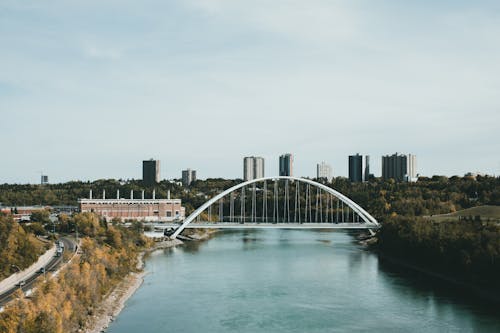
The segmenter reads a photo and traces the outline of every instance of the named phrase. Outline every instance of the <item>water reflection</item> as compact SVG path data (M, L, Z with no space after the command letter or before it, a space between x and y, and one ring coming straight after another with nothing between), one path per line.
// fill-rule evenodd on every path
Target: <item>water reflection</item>
M436 309L437 312L441 311L439 307L435 308L435 302L439 301L457 305L466 309L475 309L476 312L484 313L496 320L500 317L500 307L492 301L482 298L476 294L469 292L464 288L438 278L429 275L419 271L396 264L383 258L379 258L378 263L378 270L383 273L384 278L387 284L405 286L405 288L401 288L395 289L401 297L422 298L427 299L430 310Z
M181 248L184 252L193 254L199 252L202 247L206 246L206 242L200 241L184 241L184 243Z

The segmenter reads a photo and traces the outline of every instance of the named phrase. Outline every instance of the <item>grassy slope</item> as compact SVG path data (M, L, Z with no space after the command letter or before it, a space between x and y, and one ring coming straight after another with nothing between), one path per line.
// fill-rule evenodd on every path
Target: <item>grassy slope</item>
M500 206L490 206L486 205L482 206L474 207L462 210L452 213L448 214L436 215L432 216L432 219L436 221L453 220L458 220L458 216L462 216L466 217L470 216L474 217L477 216L481 216L482 219L488 219L500 221Z

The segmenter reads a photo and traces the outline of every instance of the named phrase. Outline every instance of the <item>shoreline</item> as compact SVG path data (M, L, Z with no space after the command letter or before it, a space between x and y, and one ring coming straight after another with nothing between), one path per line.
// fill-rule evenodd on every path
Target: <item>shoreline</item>
M131 272L121 281L112 290L109 294L105 296L96 309L94 314L88 320L86 329L81 329L77 332L92 333L98 333L105 332L110 325L124 308L129 298L137 291L144 281L144 277L148 274L144 269L145 265L144 259L146 255L155 251L172 247L183 244L182 241L176 239L159 242L149 249L145 249L138 254L138 258L137 269L141 270L138 272Z
M500 304L500 295L497 290L487 288L476 283L472 280L468 280L452 275L452 273L437 270L432 268L415 262L410 259L402 259L378 248L378 239L376 236L365 239L360 239L358 236L358 243L371 252L376 254L381 261L402 268L417 272L424 275L428 278L434 279L442 283L447 283L456 288L460 288L472 297L478 298L484 301Z
M85 333L98 333L105 332L109 326L121 312L125 306L127 301L137 291L144 281L144 278L148 272L144 270L145 264L145 257L149 254L158 250L169 248L184 244L184 242L178 239L167 240L155 243L153 247L141 251L138 255L138 259L137 268L140 272L131 272L121 281L113 289L109 294L105 296L96 309L94 315L90 316L87 323L87 327L78 331ZM195 232L189 236L196 242L207 240L212 237L216 230L203 230L203 232Z
M406 268L425 275L430 278L438 280L443 283L449 283L455 287L460 288L470 295L482 299L482 300L492 302L498 304L500 303L500 297L496 295L490 290L488 290L469 281L467 281L451 276L444 272L439 272L415 263L413 262L408 262L390 255L377 249L370 249L379 256L379 258L393 265L399 266L401 268Z

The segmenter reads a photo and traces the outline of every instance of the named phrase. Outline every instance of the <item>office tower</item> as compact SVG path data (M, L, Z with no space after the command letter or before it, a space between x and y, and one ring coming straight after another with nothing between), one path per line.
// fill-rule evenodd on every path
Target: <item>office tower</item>
M370 173L370 156L366 155L364 157L358 153L355 155L349 155L349 180L352 182L359 182L368 181L372 175Z
M48 183L48 176L46 175L41 175L41 185L49 184Z
M408 155L396 153L392 155L387 155L382 157L382 179L389 179L391 178L397 181L412 181L416 180L416 156L411 154Z
M264 169L265 167L264 158L260 157L251 156L249 157L244 157L243 166L243 179L246 181L254 179L263 178L265 175Z
M350 155L349 158L349 180L352 182L362 182L364 179L364 174L365 168L363 164L363 156L357 153L356 155Z
M369 181L371 176L370 171L370 156L368 155L365 156L364 174L364 181Z
M317 178L320 179L322 178L327 180L329 183L332 179L332 166L323 161L323 162L317 164Z
M160 161L151 159L149 160L144 160L143 163L143 183L146 185L153 185L160 182Z
M289 153L285 154L284 154L279 157L279 176L293 176L293 155Z
M260 157L255 157L254 160L254 175L255 179L257 179L265 177L265 165L264 158Z
M182 170L182 182L183 186L187 187L188 186L193 182L196 180L196 170L193 170L189 168L185 170Z
M416 181L417 179L417 164L416 155L410 154L408 154L408 164L407 177L407 181Z

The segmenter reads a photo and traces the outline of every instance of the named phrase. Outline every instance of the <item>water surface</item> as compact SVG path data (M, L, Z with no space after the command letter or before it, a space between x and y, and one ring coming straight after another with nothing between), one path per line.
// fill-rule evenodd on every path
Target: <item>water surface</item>
M337 231L276 230L224 231L209 241L155 252L147 261L145 283L128 302L125 308L108 330L112 333L163 332L373 332L500 332L500 312L496 307L465 296L458 290L437 281L381 263L375 254L363 250L348 232Z

